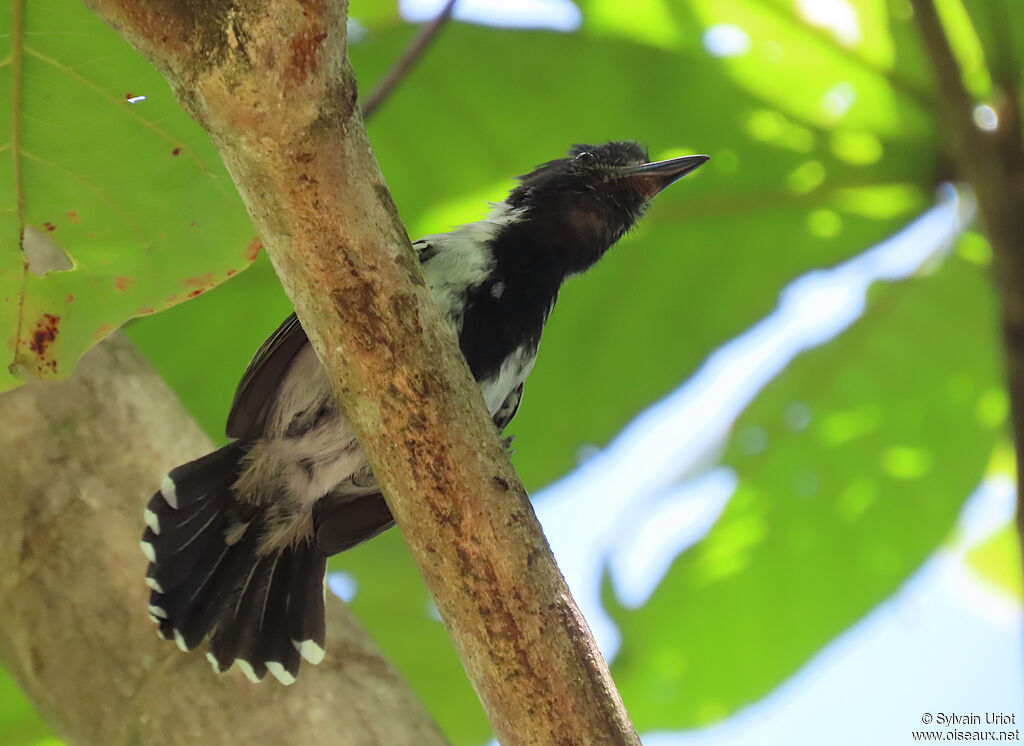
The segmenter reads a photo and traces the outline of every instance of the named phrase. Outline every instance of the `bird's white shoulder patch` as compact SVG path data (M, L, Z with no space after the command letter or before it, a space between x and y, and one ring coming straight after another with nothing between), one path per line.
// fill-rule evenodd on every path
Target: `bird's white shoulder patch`
M525 211L520 208L512 208L505 201L493 204L491 212L483 219L462 226L450 233L427 236L423 240L431 245L436 251L423 265L424 276L437 303L457 332L461 330L461 317L459 313L465 294L468 290L485 282L492 274L494 267L494 257L490 250L489 242L502 227L520 218Z

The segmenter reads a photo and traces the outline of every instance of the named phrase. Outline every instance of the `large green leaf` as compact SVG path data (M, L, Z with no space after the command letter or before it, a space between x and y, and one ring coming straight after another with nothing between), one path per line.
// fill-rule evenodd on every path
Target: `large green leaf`
M614 611L625 638L613 672L633 716L646 728L679 728L711 722L764 695L805 662L817 650L895 590L949 533L963 500L979 482L1002 432L1005 409L991 403L1003 397L997 347L994 303L985 270L954 257L936 275L878 288L868 314L835 342L805 354L754 403L737 423L725 458L739 476L739 487L709 536L678 558L650 601L640 609Z
M80 3L65 0L49 3L17 1L0 15L0 98L8 103L0 123L0 267L0 390L17 385L19 378L7 368L14 363L43 378L65 377L83 351L131 317L151 314L206 291L250 264L258 244L233 186L203 131L179 108L162 77ZM30 268L21 246L47 251L56 260Z
M28 746L40 743L47 739L49 731L45 723L34 711L30 704L18 689L13 679L5 672L0 669L0 746Z

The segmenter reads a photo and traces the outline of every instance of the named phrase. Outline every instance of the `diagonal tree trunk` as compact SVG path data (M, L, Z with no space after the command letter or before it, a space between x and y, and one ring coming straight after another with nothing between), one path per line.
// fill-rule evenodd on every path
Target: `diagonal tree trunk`
M116 336L84 356L71 380L54 384L33 380L0 400L0 562L0 659L53 728L72 745L113 746L128 744L171 746L264 744L441 746L446 740L394 668L386 662L340 600L328 603L328 658L318 667L307 666L295 686L252 685L237 670L219 678L199 652L187 656L158 638L146 614L149 590L142 582L146 562L138 547L142 506L170 463L179 463L208 451L211 445L160 378L123 339Z
M332 380L338 401L354 428L497 735L504 745L640 743L586 624L571 597L454 338L430 296L368 142L357 102L356 83L346 55L346 3L320 0L84 0L163 72L184 108L207 129L233 177L285 289Z
M999 125L994 132L984 132L974 124L974 104L963 82L961 73L933 0L911 0L918 29L934 70L939 91L940 113L948 139L950 152L960 177L967 181L975 193L982 222L993 249L994 280L1000 292L1005 361L1017 462L1018 494L1016 519L1018 534L1024 547L1024 379L1024 141L1021 134L1021 112L1018 91L1020 75L1005 45L990 51L998 97L994 103Z

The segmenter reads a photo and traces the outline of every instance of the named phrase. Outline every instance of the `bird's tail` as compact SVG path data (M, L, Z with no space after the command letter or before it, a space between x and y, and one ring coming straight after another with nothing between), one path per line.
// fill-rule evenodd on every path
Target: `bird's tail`
M170 471L144 512L147 526L140 544L149 561L146 581L152 590L149 611L163 639L174 639L182 650L191 650L210 636L208 658L218 672L226 672L234 662L253 681L261 680L268 671L285 685L294 682L302 657L314 664L323 659L325 630L323 581L327 559L318 552L312 538L268 552L258 544L268 527L264 508L237 498L233 488L249 445L238 441Z

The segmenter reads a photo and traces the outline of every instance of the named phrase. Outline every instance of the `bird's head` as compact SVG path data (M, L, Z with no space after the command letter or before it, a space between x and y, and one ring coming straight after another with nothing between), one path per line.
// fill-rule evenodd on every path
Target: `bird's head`
M697 168L709 159L707 155L691 155L650 163L646 148L635 142L619 141L596 145L574 145L565 157L545 163L520 178L520 183L510 194L507 201L511 207L525 209L524 215L533 226L551 238L549 248L563 255L568 273L583 271L593 264L637 221L653 198L663 189Z

